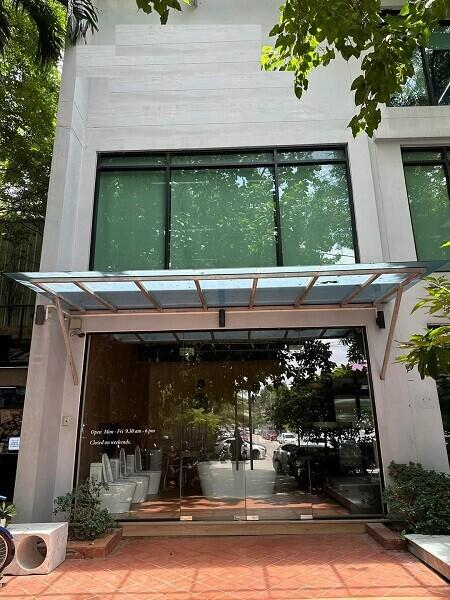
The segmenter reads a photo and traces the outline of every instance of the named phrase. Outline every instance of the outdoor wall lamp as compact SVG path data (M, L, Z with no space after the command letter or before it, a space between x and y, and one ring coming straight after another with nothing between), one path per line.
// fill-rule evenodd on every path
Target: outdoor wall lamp
M377 312L376 319L376 323L380 329L385 329L385 322L384 311L380 310L378 311Z

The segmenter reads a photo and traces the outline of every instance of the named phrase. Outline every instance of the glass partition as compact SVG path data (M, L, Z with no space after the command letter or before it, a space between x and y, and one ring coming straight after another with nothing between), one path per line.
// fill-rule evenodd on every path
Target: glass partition
M108 482L110 488L102 493L102 505L121 519L142 520L165 519L200 520L289 520L350 517L382 514L377 444L363 335L359 329L221 330L208 331L98 334L90 336L79 447L78 481L89 477Z

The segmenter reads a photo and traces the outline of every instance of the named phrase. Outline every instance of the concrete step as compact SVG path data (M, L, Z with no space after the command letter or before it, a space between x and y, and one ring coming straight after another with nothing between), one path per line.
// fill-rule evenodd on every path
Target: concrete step
M370 522L383 522L383 519L359 519L335 520L284 521L208 521L183 521L149 522L130 521L119 523L123 530L123 537L209 536L238 536L320 534L362 534L366 532L366 524Z

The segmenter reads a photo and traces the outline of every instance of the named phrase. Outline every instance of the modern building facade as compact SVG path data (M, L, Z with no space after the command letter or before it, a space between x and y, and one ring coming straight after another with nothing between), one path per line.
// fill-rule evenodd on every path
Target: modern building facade
M33 335L15 497L20 520L49 520L54 498L88 476L125 478L125 462L146 493L127 507L106 499L123 520L205 520L345 518L383 515L382 491L389 463L414 461L440 471L449 471L444 424L448 435L448 383L424 380L395 362L396 342L440 320L410 311L424 290L420 278L447 258L440 246L450 235L450 111L448 89L450 62L450 29L444 25L436 35L435 50L417 60L417 75L402 97L383 109L383 121L372 140L363 135L353 138L347 126L355 110L349 89L358 65L338 60L311 76L310 88L300 102L295 98L291 74L261 72L259 55L278 12L271 0L205 0L172 16L166 27L136 11L134 1L101 0L99 4L100 31L85 44L66 50L40 273L17 276L41 296Z

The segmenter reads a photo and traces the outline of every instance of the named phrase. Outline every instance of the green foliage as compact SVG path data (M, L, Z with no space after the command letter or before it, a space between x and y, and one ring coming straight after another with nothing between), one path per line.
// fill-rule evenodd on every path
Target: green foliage
M3 270L15 271L25 267L29 270L36 270L39 265L40 251L50 173L60 78L60 73L56 65L49 64L44 70L35 60L34 26L25 13L11 14L10 25L11 38L8 45L0 59L0 77L2 84L0 88L0 253L4 255ZM34 302L33 294L4 277L0 282L1 304L30 304ZM61 10L61 23L64 18Z
M287 375L294 378L293 384L298 385L316 381L319 373L321 379L329 377L333 369L336 365L331 361L332 352L329 343L323 343L320 339L308 339L303 341L300 349L294 353L290 361L290 365L286 364L287 370Z
M58 0L0 0L0 53L3 53L13 34L13 23L15 16L27 15L33 25L31 38L35 47L35 57L43 64L58 60L64 45L64 30L60 18L60 5Z
M98 19L97 10L91 0L0 0L0 54L3 54L13 35L13 22L17 16L26 14L33 26L27 43L35 45L35 57L42 66L51 63L55 63L61 58L65 42L65 30L73 45L80 39L85 39L88 31L94 32L98 30Z
M351 89L355 94L355 103L360 110L349 123L354 136L363 131L372 136L381 119L380 104L388 103L393 95L400 92L408 77L414 74L414 55L417 48L426 46L432 30L448 15L449 7L448 0L411 0L404 4L398 15L382 13L380 0L365 0L356 3L352 0L328 0L324 3L313 0L287 0L280 8L280 22L271 30L270 35L276 38L274 46L263 47L262 62L263 68L267 70L294 71L295 77L295 93L299 99L307 89L309 76L318 66L327 66L338 54L345 60L360 59L362 73L352 81Z
M295 432L301 437L318 434L319 432L313 423L329 421L332 399L332 395L328 393L332 386L332 372L336 365L331 360L332 353L329 344L315 339L303 341L301 348L289 356L289 360L285 362L285 374L292 379L292 386L288 388L284 385L280 385L276 391L276 395L269 408L269 416L276 428L281 430L287 428Z
M3 225L1 234L17 242L17 236L30 228L37 233L41 233L44 219L52 153L60 79L60 73L56 66L48 66L44 71L34 61L33 25L24 13L11 16L11 40L0 61L0 76L2 83L0 87L0 220Z
M86 35L89 30L93 33L98 30L98 19L97 10L91 0L57 0L62 4L67 7L66 26L67 32L72 44L75 44L78 39L86 39Z
M170 9L181 11L181 6L180 2L188 5L192 4L192 0L135 0L139 10L140 9L147 14L155 12L159 15L161 24L166 24L169 16Z
M406 522L406 532L433 535L450 535L450 475L426 470L420 465L411 462L407 465L392 462L389 467L389 474L393 482L385 489L385 499L388 505L389 513L392 518Z
M429 376L435 379L444 375L450 375L450 325L444 325L437 327L429 328L425 333L412 335L409 341L401 343L400 347L409 351L398 357L396 361L405 364L408 371L417 366L421 378ZM426 289L428 296L420 300L413 309L413 313L417 310L426 308L429 315L447 318L450 313L450 281L444 276L435 277L431 276L425 279L428 283Z
M6 521L6 526L8 525L11 520L16 514L16 508L14 504L12 503L7 503L5 499L0 502L0 520L5 519Z
M116 526L115 522L108 511L105 509L100 509L100 495L101 491L108 488L107 484L93 482L88 479L71 492L59 497L54 501L54 514L65 513L69 524L69 539L80 540L94 540Z
M205 410L204 408L189 408L182 412L172 420L181 422L184 427L189 425L203 428L207 433L215 433L223 423L222 417L214 412Z

